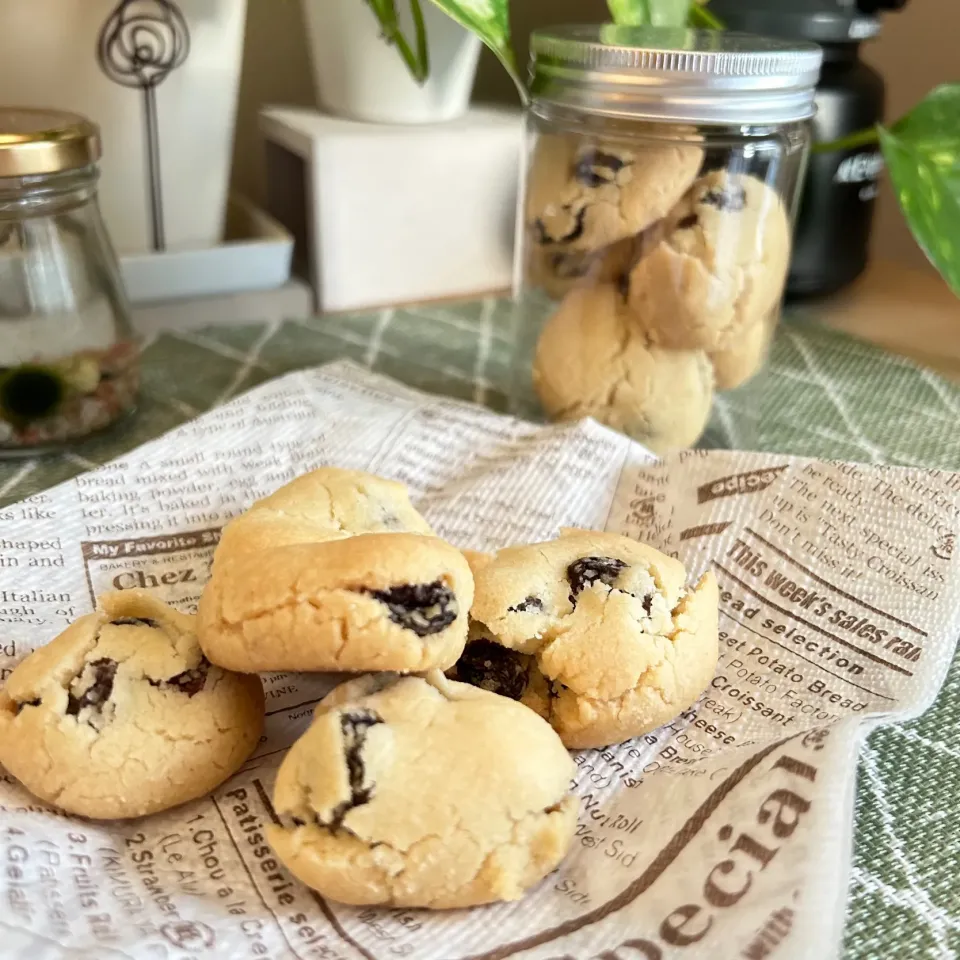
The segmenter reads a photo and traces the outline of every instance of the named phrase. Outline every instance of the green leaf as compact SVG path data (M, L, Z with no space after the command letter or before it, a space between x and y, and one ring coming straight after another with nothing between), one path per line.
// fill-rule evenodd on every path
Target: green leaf
M690 15L691 0L608 0L608 7L615 24L624 25L685 26Z
M519 74L515 57L511 45L508 0L432 0L432 2L454 20L476 35L498 58L506 69L516 85L525 103L527 98L525 86Z
M429 56L420 0L409 0L414 25L416 50L413 49L401 29L395 0L366 0L380 23L384 39L387 43L396 47L415 80L422 85L429 75Z
M879 131L880 141L890 176L904 214L919 245L956 294L960 297L960 83L938 87L918 106L889 129L881 127Z

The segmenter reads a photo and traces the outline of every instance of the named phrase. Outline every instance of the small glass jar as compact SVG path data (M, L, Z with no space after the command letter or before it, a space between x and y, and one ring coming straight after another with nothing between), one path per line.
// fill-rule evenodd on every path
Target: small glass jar
M822 57L819 47L724 32L609 26L555 28L536 32L532 39L532 100L527 116L528 165L519 226L517 311L513 407L519 415L571 419L592 416L660 453L696 445L707 426L716 391L735 390L762 368L778 316L789 266L793 218L809 149L809 126Z
M98 162L101 150L98 126L81 117L53 110L0 108L0 456L30 455L58 448L109 426L134 407L139 387L139 359L117 261L101 218L97 200Z

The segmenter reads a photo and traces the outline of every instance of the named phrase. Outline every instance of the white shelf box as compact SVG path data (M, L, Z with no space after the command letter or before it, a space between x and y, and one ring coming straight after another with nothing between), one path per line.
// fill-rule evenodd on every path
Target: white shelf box
M446 123L410 126L364 123L330 117L313 110L271 107L262 110L259 124L267 145L268 211L296 237L295 268L312 282L321 313L505 291L511 287L518 186L522 151L522 121L518 111L473 108L464 117Z

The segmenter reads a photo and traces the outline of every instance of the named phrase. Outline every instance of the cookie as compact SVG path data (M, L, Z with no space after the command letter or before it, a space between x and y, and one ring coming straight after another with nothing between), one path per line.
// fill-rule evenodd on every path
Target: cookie
M405 533L376 533L309 542L263 544L259 551L223 555L223 543L216 552L212 577L200 599L197 628L203 650L210 661L239 672L290 671L381 671L418 672L453 665L464 647L474 583L468 563L459 551L437 538Z
M670 216L663 240L634 266L629 277L629 303L638 321L656 342L674 348L701 348L711 352L733 349L748 329L776 310L782 295L790 260L791 228L787 212L777 192L755 177L716 171L700 179Z
M576 287L619 282L623 280L635 261L635 251L640 243L636 237L629 237L604 249L584 253L559 251L535 245L528 246L527 282L531 285L543 289L549 297L559 300Z
M762 320L747 327L732 345L725 350L715 352L709 355L714 371L717 390L728 390L737 388L752 378L762 366L765 359L777 317L773 316Z
M708 421L713 397L713 371L704 351L670 350L650 343L633 321L622 296L614 285L577 289L567 295L540 335L533 366L533 383L545 410L553 419L570 420L591 417L638 440L657 454L690 446L699 439Z
M259 678L235 675L210 664L203 656L194 633L194 618L177 612L144 592L130 590L102 596L98 612L82 617L51 642L28 656L12 673L0 694L0 763L37 797L70 813L97 819L133 818L165 810L209 793L236 772L257 745L264 721L264 695Z
M645 144L587 140L567 135L543 134L538 138L530 168L526 200L526 218L532 244L559 252L599 250L627 237L637 235L668 214L694 182L703 161L703 150L699 145L651 141Z
M648 546L616 535L586 531L564 531L559 540L502 550L477 573L473 639L454 669L459 680L522 702L548 720L569 748L601 747L639 736L667 723L693 704L712 679L718 659L718 589L712 573L707 573L691 591L685 588L686 572L682 564Z
M223 532L217 553L218 557L272 548L278 544L310 543L366 533L405 532L433 535L432 529L413 507L403 484L363 472L324 467L300 476L267 497L256 502L243 514L228 524Z
M371 675L338 687L318 706L313 724L292 748L279 769L273 801L281 825L268 827L269 842L293 874L325 897L347 904L403 907L456 908L517 898L558 866L573 839L578 803L568 790L575 767L554 731L531 711L503 697L447 680L435 671L424 678Z
M461 552L467 561L472 573L475 578L477 571L494 560L494 555L486 552L469 549L463 549Z
M212 663L241 672L286 671L420 671L454 663L465 642L473 581L467 562L457 550L433 536L431 528L411 504L404 485L362 472L323 468L301 476L256 504L225 527L214 557L211 580L201 596L198 614L199 640Z

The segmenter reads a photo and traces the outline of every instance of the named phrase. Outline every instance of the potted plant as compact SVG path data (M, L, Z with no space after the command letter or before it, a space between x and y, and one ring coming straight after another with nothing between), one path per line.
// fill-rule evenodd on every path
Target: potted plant
M424 123L448 121L464 114L469 104L481 46L480 36L470 32L428 0L397 4L389 0L302 0L318 100L335 115L354 120L393 123Z

